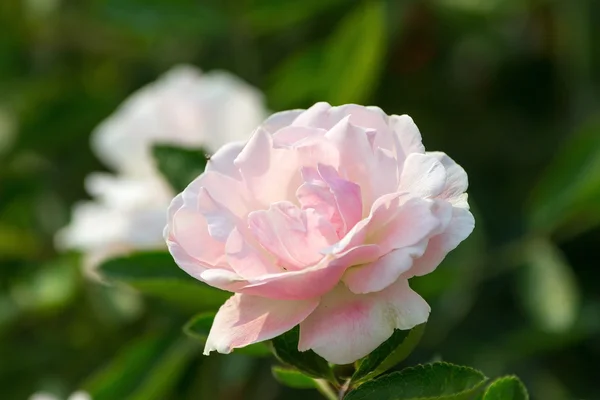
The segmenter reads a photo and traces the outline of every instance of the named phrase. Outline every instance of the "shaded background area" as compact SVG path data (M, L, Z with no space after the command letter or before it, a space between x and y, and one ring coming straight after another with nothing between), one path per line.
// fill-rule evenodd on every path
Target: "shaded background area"
M90 153L88 134L131 93L177 63L191 63L205 70L227 69L263 91L270 109L306 108L316 101L380 105L388 114L410 114L420 128L427 150L444 150L467 170L470 180L469 194L477 221L476 232L430 276L416 279L413 286L429 300L433 310L424 340L408 363L441 359L482 369L489 376L515 372L527 383L533 399L599 399L597 361L600 357L600 298L597 250L600 243L600 29L600 3L590 0L432 0L428 1L360 0L202 0L10 0L0 3L0 307L0 398L24 399L38 389L65 396L79 387L90 391L96 399L268 399L319 398L318 392L289 390L277 385L270 373L271 358L242 355L201 357L196 343L181 341L180 327L194 312L194 305L179 307L127 291L86 281L81 275L78 254L58 254L53 247L53 233L68 222L72 203L87 197L82 181L89 172L107 169Z

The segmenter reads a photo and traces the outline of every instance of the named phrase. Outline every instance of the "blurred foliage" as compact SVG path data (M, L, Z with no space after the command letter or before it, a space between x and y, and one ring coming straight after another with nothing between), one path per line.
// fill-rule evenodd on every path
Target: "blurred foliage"
M91 282L83 277L76 255L58 255L53 246L53 233L68 222L71 204L86 197L82 180L89 172L106 169L92 154L88 145L90 131L128 95L177 62L193 63L205 70L227 69L266 92L269 109L304 108L319 100L376 104L389 113L410 114L419 125L428 149L446 151L470 173L470 196L477 218L476 232L431 275L415 279L413 284L430 302L433 312L422 341L406 364L441 359L482 369L488 377L517 373L529 388L533 399L599 398L596 367L600 352L600 300L596 251L600 238L600 109L600 3L592 0L561 1L555 0L292 0L4 0L0 4L0 342L0 385L3 399L24 399L38 389L65 397L79 387L90 391L96 399L319 399L317 389L294 391L278 384L271 373L272 358L254 358L244 354L200 356L201 343L185 336L180 329L194 314L206 310L214 312L224 296L220 293L194 295L209 288L173 275L169 282L180 289L165 288L150 275L123 275L117 260L106 266L108 278L132 283L146 297L121 286ZM505 377L494 390L518 390L520 384ZM177 272L169 258L155 268ZM278 380L296 380L284 370L276 370ZM165 158L164 170L176 171L179 166ZM485 398L496 398L491 385Z

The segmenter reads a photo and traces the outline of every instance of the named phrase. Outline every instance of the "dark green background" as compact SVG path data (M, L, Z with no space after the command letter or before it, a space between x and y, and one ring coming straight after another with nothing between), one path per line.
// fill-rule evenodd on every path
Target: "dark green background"
M597 366L600 355L600 304L598 250L600 243L600 121L597 117L600 93L600 2L589 0L441 0L419 1L383 0L5 0L0 3L0 319L0 399L24 399L34 391L44 389L64 396L83 386L99 399L289 399L320 395L280 388L270 375L271 358L254 359L244 355L200 357L197 343L185 342L179 329L191 311L146 298L142 304L129 294L82 280L77 254L58 255L53 247L53 233L68 222L70 205L86 197L82 179L91 171L106 170L88 149L89 132L128 95L175 64L185 61L206 70L227 69L265 92L270 110L306 107L321 99L336 104L352 102L377 105L390 114L409 113L420 127L427 149L446 151L469 172L469 192L477 223L476 232L433 274L413 284L432 304L432 315L423 343L408 361L414 363L439 359L480 368L489 376L515 372L524 380L534 399L600 399ZM560 328L549 330L558 314Z

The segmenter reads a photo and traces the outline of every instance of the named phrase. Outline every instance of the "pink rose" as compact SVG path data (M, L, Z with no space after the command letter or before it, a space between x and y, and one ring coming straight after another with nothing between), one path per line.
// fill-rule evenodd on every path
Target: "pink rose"
M170 251L179 266L192 276L212 286L236 293L219 309L206 344L205 355L214 350L223 353L280 335L300 324L299 351L311 349L329 361L338 364L350 363L368 354L392 335L394 329L409 329L426 321L430 311L429 305L409 287L408 278L431 273L448 253L473 231L474 220L467 203L467 176L464 170L444 153L425 151L418 128L408 116L387 115L379 108L354 105L332 107L326 103L318 103L309 109L275 113L257 129L247 143L227 144L212 157L205 171L171 202L165 236Z

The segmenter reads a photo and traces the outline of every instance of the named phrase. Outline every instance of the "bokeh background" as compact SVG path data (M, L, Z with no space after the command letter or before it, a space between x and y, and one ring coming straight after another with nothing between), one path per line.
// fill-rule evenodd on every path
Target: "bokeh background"
M0 3L0 393L0 399L24 399L40 389L64 398L77 389L87 390L96 399L319 399L317 391L294 391L280 386L269 373L274 358L239 355L201 357L201 346L184 340L180 327L194 312L194 305L180 307L134 292L84 279L77 253L59 254L52 244L55 232L69 222L71 205L87 196L82 183L88 172L108 169L89 151L89 133L134 91L179 62L193 64L206 71L225 68L263 91L270 110L307 107L317 101L380 105L388 114L410 114L421 129L427 149L446 151L469 172L470 200L477 218L476 231L431 276L415 279L414 286L430 301L433 311L423 342L406 364L440 359L481 368L489 377L515 372L525 381L533 399L600 399L597 365L600 358L600 303L598 249L600 242L600 117L600 2L589 0L300 0L5 0Z

